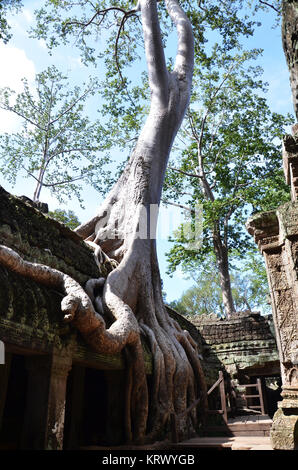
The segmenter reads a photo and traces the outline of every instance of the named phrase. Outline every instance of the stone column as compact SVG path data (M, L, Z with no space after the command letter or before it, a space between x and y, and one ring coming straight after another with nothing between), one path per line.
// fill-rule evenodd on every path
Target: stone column
M61 450L63 447L63 434L65 407L67 378L72 362L71 356L63 351L53 351L52 356L37 356L29 357L27 361L28 379L27 400L24 423L22 442L22 448L29 449L44 449Z
M278 409L273 418L273 423L271 431L272 448L289 450L298 449L298 204L297 200L298 188L298 136L285 136L283 154L284 168L287 182L291 187L291 195L292 201L280 207L276 210L255 215L247 221L247 229L254 238L265 260L270 292L277 343L281 367L282 389L282 401L278 403Z

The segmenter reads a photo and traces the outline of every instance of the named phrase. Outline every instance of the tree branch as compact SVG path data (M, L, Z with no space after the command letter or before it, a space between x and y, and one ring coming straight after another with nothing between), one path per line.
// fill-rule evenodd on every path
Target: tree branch
M195 213L195 210L188 207L184 205L177 203L172 202L164 199L162 199L162 203L174 206L184 210L186 210L191 213Z
M194 62L194 42L192 28L190 21L177 0L165 0L167 10L172 20L176 27L178 36L178 47L174 69L174 72L178 73L178 76L186 80L188 85L191 86Z
M278 13L280 13L280 10L273 5L268 3L268 2L261 0L259 0L260 3L265 5L271 8L277 12Z
M0 108L4 110L13 112L14 113L23 119L39 129L44 132L46 132L46 129L42 127L38 124L30 119L26 116L20 112L16 111L13 107L7 106L1 106L0 104Z
M194 178L202 178L202 176L200 175L195 174L186 172L176 168L172 167L169 166L168 169L174 171L178 172L186 176L188 176Z
M156 98L157 100L165 105L167 104L168 96L169 76L166 64L157 10L157 4L156 0L146 1L148 0L140 0L139 4L141 9L142 21L146 58L148 70L149 84L152 94L152 99Z

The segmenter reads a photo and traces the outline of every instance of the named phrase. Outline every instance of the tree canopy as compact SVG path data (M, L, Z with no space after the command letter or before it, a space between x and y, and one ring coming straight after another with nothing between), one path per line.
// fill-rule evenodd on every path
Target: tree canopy
M22 172L34 182L32 186L33 201L38 201L43 187L48 187L60 202L70 199L74 196L82 203L81 195L82 183L87 183L96 188L99 193L105 193L109 187L110 174L103 166L111 160L105 152L111 145L106 141L103 128L99 121L91 122L84 110L84 105L87 98L95 95L98 85L94 79L85 84L83 90L77 86L71 89L69 85L67 76L63 75L55 66L51 66L36 76L36 86L34 90L30 89L27 80L23 79L24 91L15 97L14 91L6 87L0 90L0 108L11 112L18 116L22 123L21 130L12 134L7 133L0 135L0 170L4 177L14 184L18 175Z
M12 36L11 29L11 28L7 20L7 14L10 12L17 12L22 6L22 1L20 0L1 0L0 5L0 40L1 40L5 43L7 43Z

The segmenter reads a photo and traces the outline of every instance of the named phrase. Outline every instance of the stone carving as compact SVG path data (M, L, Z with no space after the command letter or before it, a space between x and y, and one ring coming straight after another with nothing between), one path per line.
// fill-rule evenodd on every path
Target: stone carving
M298 421L298 385L297 381L298 309L298 204L297 198L298 194L298 144L297 125L293 127L294 136L286 135L283 144L283 163L286 180L291 188L291 202L280 206L277 210L258 214L247 221L247 230L254 238L265 259L273 310L273 316L281 366L282 386L283 401L279 403L279 410L275 415L271 435L273 447L277 449L291 449L298 448L298 437L297 433Z

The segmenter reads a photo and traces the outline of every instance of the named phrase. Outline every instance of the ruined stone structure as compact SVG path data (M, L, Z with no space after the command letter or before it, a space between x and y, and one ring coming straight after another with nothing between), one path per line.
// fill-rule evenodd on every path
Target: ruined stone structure
M242 312L229 319L222 319L214 315L206 315L195 317L192 322L198 329L204 342L202 352L206 369L208 369L207 376L208 383L211 385L217 378L215 374L220 368L224 368L228 373L232 379L236 379L241 383L242 377L247 377L264 376L278 376L280 373L280 368L278 355L275 338L271 328L271 315L261 316L259 312Z
M201 338L201 353L204 359L203 364L207 384L209 389L218 378L218 371L222 370L226 377L225 381L229 416L255 412L247 405L260 405L258 400L246 400L241 397L248 391L240 385L256 383L260 379L264 404L265 413L272 417L277 408L277 403L280 398L278 383L280 382L280 366L272 319L272 315L261 316L259 312L252 312L246 311L234 315L229 319L220 318L216 315L201 315L191 319L192 323L197 327ZM231 397L232 389L236 399L231 403ZM235 406L233 411L231 405Z
M125 385L127 379L125 353L108 356L96 353L88 346L79 333L72 325L63 322L60 304L63 297L61 293L18 275L0 266L0 340L5 346L5 365L0 364L0 448L49 449L75 449L98 444L112 446L124 443L124 413ZM227 320L203 316L194 325L168 307L169 313L183 329L187 329L199 347L200 355L209 389L217 379L219 370L225 371L240 384L259 377L278 376L280 370L275 340L272 332L270 316L264 318L257 313L247 312ZM74 232L32 207L27 201L13 196L0 188L0 243L13 249L25 259L34 262L45 264L68 274L82 285L91 277L106 276L104 272L99 273L91 251ZM144 342L147 378L150 383L152 368L151 357ZM105 318L106 324L110 322L109 318Z
M286 181L291 187L291 202L281 206L276 210L255 215L247 222L247 229L254 238L265 260L272 301L274 323L281 366L282 386L282 400L279 404L279 408L274 417L271 438L273 447L277 449L298 449L298 443L298 272L297 268L298 262L298 203L297 199L298 189L298 136L296 132L297 124L293 128L294 136L288 135L284 138L283 153L283 159Z
M49 449L69 449L100 442L111 445L123 442L123 406L126 375L124 354L109 356L93 352L73 326L64 323L60 306L62 294L18 275L0 266L0 340L5 347L5 365L0 364L0 448ZM48 265L66 273L83 285L91 277L99 277L99 272L91 251L74 232L46 216L20 199L12 196L0 188L0 243L13 249L27 260ZM151 374L151 358L144 348L147 372Z

